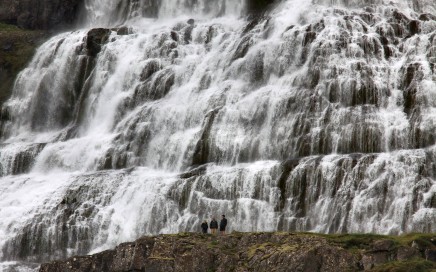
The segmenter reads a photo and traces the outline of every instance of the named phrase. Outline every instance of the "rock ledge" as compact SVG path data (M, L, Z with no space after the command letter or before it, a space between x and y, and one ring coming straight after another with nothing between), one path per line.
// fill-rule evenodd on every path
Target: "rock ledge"
M400 237L372 235L326 235L307 233L234 233L223 237L197 234L164 235L153 237L144 237L130 243L124 243L112 250L105 251L91 256L73 257L65 261L57 261L41 265L40 272L77 271L309 271L431 271L436 268L436 235L424 234L412 234Z

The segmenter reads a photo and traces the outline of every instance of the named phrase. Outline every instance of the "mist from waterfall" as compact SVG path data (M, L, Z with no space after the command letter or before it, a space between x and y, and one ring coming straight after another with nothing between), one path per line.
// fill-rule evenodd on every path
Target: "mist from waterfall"
M159 1L85 0L82 28L57 35L42 45L27 68L18 75L11 99L1 109L9 118L1 123L2 139L0 150L0 238L0 260L38 262L104 250L145 235L197 231L203 219L224 214L230 219L229 231L313 231L325 233L368 232L386 234L436 231L436 110L436 3L411 1L321 1L287 0L279 3L265 15L247 16L246 3L241 0L167 0Z

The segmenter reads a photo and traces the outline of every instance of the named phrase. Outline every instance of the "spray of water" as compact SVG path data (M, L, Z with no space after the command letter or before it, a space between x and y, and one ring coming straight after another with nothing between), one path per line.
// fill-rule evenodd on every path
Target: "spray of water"
M230 220L229 230L252 231L292 230L331 233L352 232L399 233L436 231L435 113L436 24L434 20L435 6L434 2L400 1L319 1L288 0L280 2L268 15L245 19L243 1L174 0L110 1L86 0L86 26L76 31L57 35L40 47L33 60L17 79L12 97L3 107L11 119L4 122L0 155L0 235L1 259L39 262L102 250L143 235L197 230L202 219L225 213Z

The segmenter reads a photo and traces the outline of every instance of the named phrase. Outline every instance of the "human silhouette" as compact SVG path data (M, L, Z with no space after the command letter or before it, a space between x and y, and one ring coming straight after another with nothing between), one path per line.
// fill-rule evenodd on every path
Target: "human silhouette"
M225 216L226 215L222 215L222 218L220 222L220 231L221 235L225 235L226 228L227 224L227 220Z

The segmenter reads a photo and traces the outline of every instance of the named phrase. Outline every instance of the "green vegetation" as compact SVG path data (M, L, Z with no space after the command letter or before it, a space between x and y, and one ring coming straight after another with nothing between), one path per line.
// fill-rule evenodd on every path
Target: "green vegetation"
M216 248L219 244L220 243L216 240L211 241L208 245L208 248Z
M391 238L385 236L373 234L337 234L329 235L319 234L315 234L321 236L334 243L337 244L346 249L368 249L369 247L374 241L382 239Z
M271 243L263 243L263 244L251 246L248 250L248 258L251 259L255 255L257 251L261 251L264 252L270 247L275 247L277 246Z
M282 245L278 248L279 253L280 252L293 252L297 250L298 250L298 246L286 244L284 244Z
M7 32L20 31L20 30L17 26L1 23L0 24L0 32Z
M0 80L2 83L0 86L0 105L10 96L15 79L18 74L29 62L34 54L35 50L40 43L38 42L47 36L44 32L19 29L17 26L0 23Z
M391 238L401 245L406 246L410 246L413 242L417 243L420 247L425 248L436 249L436 246L430 241L432 240L436 241L436 234L428 234L414 233L410 233L412 234L408 234L400 236L390 236L390 239Z
M414 233L397 236L391 235L389 236L373 234L331 234L303 233L306 235L310 235L319 236L324 238L346 249L369 249L370 245L374 242L378 240L390 240L394 243L395 247L402 246L410 246L414 242L422 248L436 249L436 246L430 241L432 240L436 241L436 234L430 234ZM301 235L301 233L297 235Z
M436 263L422 259L417 258L417 259L410 260L406 261L396 261L387 263L376 267L371 270L371 271L378 272L409 272L411 271L416 272L420 272L433 271L433 269L436 269Z

